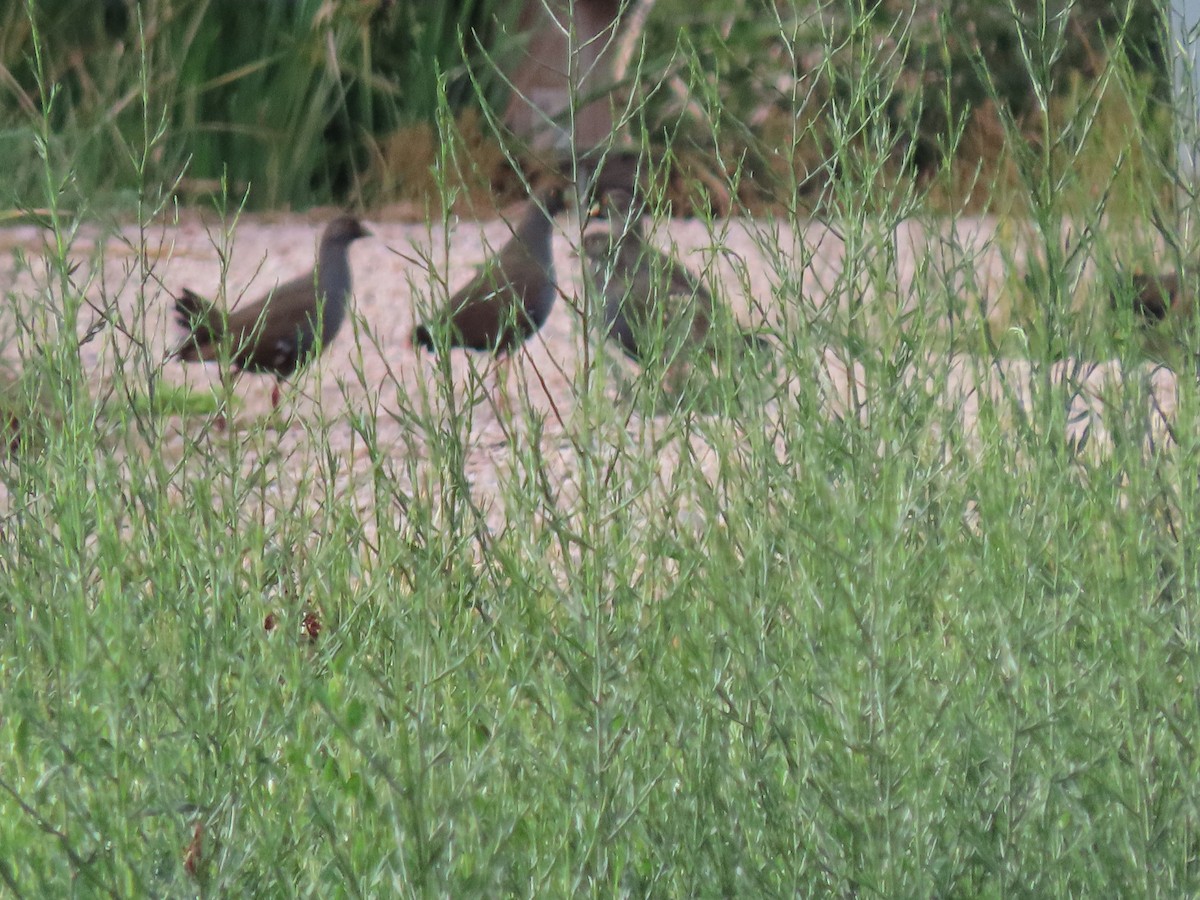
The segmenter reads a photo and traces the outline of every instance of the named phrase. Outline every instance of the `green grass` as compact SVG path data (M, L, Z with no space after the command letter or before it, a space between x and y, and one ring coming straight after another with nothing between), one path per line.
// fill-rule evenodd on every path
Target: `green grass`
M517 435L500 448L502 520L480 507L469 488L468 459L483 452L468 402L434 364L414 397L393 380L351 387L394 408L379 415L361 398L346 411L363 462L352 490L330 439L347 425L327 409L281 436L264 421L228 434L200 433L211 408L157 385L164 361L138 340L162 296L152 256L139 256L120 308L71 249L78 227L104 221L66 155L47 155L39 180L50 239L19 287L6 286L5 342L20 351L19 411L41 432L37 444L0 463L0 748L0 881L13 896L581 896L1190 896L1200 889L1197 682L1197 382L1181 364L1172 445L1146 453L1144 353L1128 322L1107 314L1106 280L1079 282L1073 262L1149 239L1142 220L1109 221L1091 190L1050 190L1079 168L1098 172L1095 144L1080 139L1017 160L1014 181L1025 202L989 236L986 250L1012 259L1003 344L982 319L980 290L957 282L975 263L965 246L920 262L911 293L900 286L895 228L908 219L948 230L923 187L879 177L891 147L863 140L856 123L875 116L873 70L864 57L864 89L832 132L855 165L827 199L846 256L824 306L799 292L804 257L764 225L757 237L776 292L778 376L788 389L772 403L739 403L732 395L653 416L609 400L605 357L581 340L573 411L561 428L515 397ZM1064 359L1117 360L1125 379L1104 391L1111 442L1076 453L1065 436L1079 380L1056 378ZM169 211L151 161L161 139L151 108L128 156L140 174L138 220L148 223ZM866 408L836 415L816 370L828 347L860 366ZM100 308L106 379L92 386L76 326ZM979 391L977 426L964 427L956 367L999 389ZM392 415L425 458L378 437ZM1056 228L1066 220L1087 236L1063 249ZM1031 400L1019 404L1020 379L998 371L1027 371ZM1138 82L1115 70L1112 85L1135 96ZM33 124L44 141L54 129L49 114ZM1084 133L1108 120L1079 113ZM565 453L571 484L554 480Z
M122 0L99 0L84 7L59 0L10 2L0 14L0 113L0 163L10 175L0 205L35 206L42 163L32 143L44 113L54 126L45 148L60 171L70 170L94 203L110 208L132 207L146 178L173 187L184 201L204 200L224 189L249 196L252 208L270 209L363 200L363 181L379 142L403 124L432 120L441 97L459 108L474 100L475 84L489 102L499 102L502 84L491 69L480 70L482 41L500 61L509 59L514 43L505 31L512 15L491 0L431 4L416 0L375 3L324 3L319 0L160 2L129 5ZM128 154L141 142L148 109L151 128L161 124L165 134L147 168L129 164Z

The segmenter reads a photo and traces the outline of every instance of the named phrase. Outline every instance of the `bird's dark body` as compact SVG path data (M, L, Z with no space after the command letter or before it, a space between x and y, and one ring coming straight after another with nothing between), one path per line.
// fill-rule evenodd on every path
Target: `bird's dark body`
M1138 273L1132 276L1133 300L1134 311L1142 317L1155 320L1164 320L1169 313L1185 316L1191 312L1191 302L1182 297L1179 273L1174 272L1158 274L1146 274Z
M644 365L653 355L666 354L669 362L686 348L712 350L712 330L719 311L710 290L686 268L671 256L647 244L633 197L621 189L606 193L603 207L609 230L585 234L582 247L590 280L604 300L603 314L605 334L619 344L627 356ZM746 345L757 350L768 346L765 340L748 332L741 334Z
M434 351L438 346L444 332L449 346L489 352L499 355L510 353L540 329L548 318L557 295L552 258L553 217L563 208L562 193L556 189L531 201L513 235L501 250L479 269L472 281L452 296L437 321L419 325L413 333L413 343Z
M604 299L603 320L606 335L617 342L630 359L643 363L650 351L648 337L669 319L686 331L690 342L701 343L710 331L713 305L710 292L672 258L646 244L639 231L636 235L593 232L584 236L583 246L592 282L600 288Z
M186 288L174 302L178 321L189 332L176 354L182 361L208 361L220 358L223 351L228 353L231 364L238 371L272 374L279 378L286 378L308 363L318 346L323 349L331 343L343 323L351 290L351 279L347 251L350 242L368 233L357 220L344 215L330 224L322 236L315 271L285 283L253 304L228 313Z

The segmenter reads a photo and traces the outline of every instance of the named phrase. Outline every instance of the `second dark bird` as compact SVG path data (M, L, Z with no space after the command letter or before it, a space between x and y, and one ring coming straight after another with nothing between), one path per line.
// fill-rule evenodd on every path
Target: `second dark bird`
M459 347L501 355L511 353L543 326L552 308L557 294L552 258L553 218L565 207L561 188L553 188L530 200L521 220L502 249L483 264L469 283L453 295L440 313L414 330L413 344L431 350Z
M314 270L280 286L252 304L228 313L186 288L174 303L179 322L189 332L174 355L185 362L218 360L226 354L236 371L273 374L277 379L272 394L272 407L278 406L281 381L309 362L318 349L323 350L332 342L343 322L352 287L347 248L353 241L370 234L355 217L341 215L327 226L321 238Z

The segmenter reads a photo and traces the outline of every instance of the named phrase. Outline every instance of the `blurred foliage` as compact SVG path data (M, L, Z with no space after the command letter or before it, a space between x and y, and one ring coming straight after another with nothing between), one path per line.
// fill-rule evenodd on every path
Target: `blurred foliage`
M650 143L670 141L674 154L687 156L684 144L753 176L742 184L742 202L760 205L778 192L780 174L815 203L852 160L844 151L846 142L889 156L891 175L930 175L951 164L968 171L997 168L1008 147L985 136L1007 132L1010 119L1025 139L1039 141L1065 98L1080 96L1080 84L1093 83L1110 66L1120 66L1126 105L1107 103L1123 128L1147 129L1157 152L1171 153L1167 111L1171 100L1162 8L1151 0L1050 2L1031 0L883 0L877 3L744 0L721 4L658 0L645 28L645 59L626 88L644 92L643 120ZM724 180L728 170L699 180ZM977 206L991 197L969 198Z
M111 0L82 4L68 0L41 0L28 9L23 3L8 4L0 14L1 110L10 126L0 134L0 164L31 175L14 183L14 202L21 203L38 179L30 118L45 114L60 144L53 148L82 185L120 191L141 183L123 159L144 143L143 102L153 123L160 115L167 140L149 175L168 185L185 169L184 193L219 189L222 178L236 194L249 190L251 206L299 205L344 199L355 194L357 176L366 166L373 140L407 122L432 120L443 92L451 109L460 109L474 99L477 86L489 100L501 97L502 82L485 65L472 79L463 55L474 66L481 58L481 42L502 55L503 4L492 0L430 3L419 0L356 0L334 3L323 0L143 0ZM39 79L34 26L43 70Z
M88 195L133 192L138 184L178 184L184 197L228 189L258 208L331 202L374 202L427 195L438 148L433 132L441 96L475 147L470 166L497 190L498 143L473 110L502 103L507 87L498 71L518 42L511 29L521 5L517 0L344 0L98 0L39 0L34 6L43 73L40 86L27 5L10 2L0 13L0 166L11 173L12 203L20 206L42 186L31 118L46 114L57 142L47 149ZM638 107L634 137L660 156L670 151L675 181L703 184L708 203L718 212L732 205L719 186L736 174L738 199L753 209L797 193L815 207L847 166L859 165L845 144L872 149L864 166L883 160L890 178L959 170L945 179L947 203L990 204L995 181L981 185L974 172L1000 173L1005 146L987 135L1012 132L1007 116L1026 140L1045 140L1051 105L1037 96L1065 97L1115 63L1134 77L1120 128L1149 125L1154 152L1170 155L1163 101L1170 98L1161 8L1154 2L939 0L827 0L658 0L651 8L624 84ZM146 178L128 161L147 143L143 113L165 131Z

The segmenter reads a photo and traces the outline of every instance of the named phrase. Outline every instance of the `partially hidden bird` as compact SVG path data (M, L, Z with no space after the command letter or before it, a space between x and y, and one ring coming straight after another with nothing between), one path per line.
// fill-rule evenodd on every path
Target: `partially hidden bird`
M330 345L342 325L351 293L351 275L348 257L349 244L371 233L355 218L346 214L331 221L322 234L314 270L279 286L254 303L230 312L219 308L210 301L185 288L175 302L176 317L187 334L174 355L184 362L229 359L235 371L273 374L276 379L271 399L272 408L278 407L281 382Z
M717 305L710 290L678 260L648 244L641 222L641 208L630 193L620 188L605 192L598 213L608 220L608 230L586 232L581 243L588 276L597 295L603 298L604 333L618 344L629 358L644 365L656 357L667 363L682 361L698 349L711 355L716 348L714 326L718 320L732 320L732 314ZM765 339L745 330L736 336L749 348L759 350L769 346Z
M553 307L557 292L552 257L553 218L565 208L563 190L555 186L531 198L521 219L506 244L480 267L471 281L453 295L440 313L413 330L413 345L433 351L456 347L490 352L498 356L510 354L541 328Z
M1147 274L1138 272L1129 277L1129 283L1132 290L1133 308L1135 313L1147 320L1162 321L1169 315L1184 317L1190 316L1192 305L1192 298L1183 294L1181 290L1181 280L1178 272L1167 272L1156 274Z

